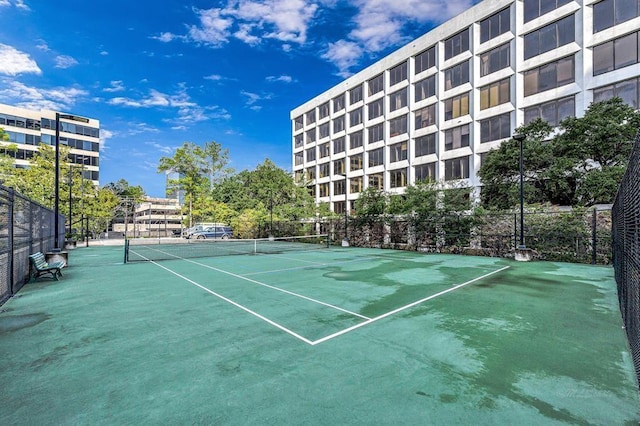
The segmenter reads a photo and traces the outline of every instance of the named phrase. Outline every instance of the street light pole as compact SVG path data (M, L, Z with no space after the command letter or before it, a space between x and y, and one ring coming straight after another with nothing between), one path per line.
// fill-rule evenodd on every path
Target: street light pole
M54 177L55 175L54 184L54 229L54 249L60 252L60 245L58 227L59 229L59 188L60 172L59 168L60 124L60 118L88 123L89 119L82 117L69 114L61 114L56 111L55 120L55 168Z
M348 178L346 172L345 174L345 184L344 182L345 190L344 188L345 194L345 244L343 245L348 245L349 241L348 234L348 209L349 211L348 205L349 201L348 200Z
M520 186L519 190L520 206L520 234L519 249L525 249L526 247L524 241L524 178L523 155L523 145L526 135L522 134L517 134L513 136L513 139L519 142L519 170Z

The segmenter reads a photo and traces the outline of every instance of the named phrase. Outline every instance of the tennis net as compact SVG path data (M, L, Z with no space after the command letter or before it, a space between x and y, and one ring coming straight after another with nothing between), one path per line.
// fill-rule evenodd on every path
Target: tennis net
M151 239L126 239L124 259L125 263L141 261L152 261L223 256L236 255L271 254L327 248L329 244L328 235L318 235L253 239L231 239L209 240L174 239L169 238Z

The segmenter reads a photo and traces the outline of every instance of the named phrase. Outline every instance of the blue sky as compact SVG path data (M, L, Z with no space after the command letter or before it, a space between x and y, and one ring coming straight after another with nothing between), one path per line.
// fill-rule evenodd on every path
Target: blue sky
M141 185L150 196L164 196L164 175L156 173L158 161L186 141L202 144L214 140L229 150L230 166L236 170L253 169L267 157L286 170L291 169L291 136L290 111L449 18L471 7L475 0L231 0L227 1L73 0L0 0L0 103L38 109L45 108L97 118L101 123L101 185L123 178L133 185Z

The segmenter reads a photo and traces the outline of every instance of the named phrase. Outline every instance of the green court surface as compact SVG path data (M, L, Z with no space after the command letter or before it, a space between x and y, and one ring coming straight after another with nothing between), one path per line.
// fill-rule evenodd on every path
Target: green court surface
M301 252L122 264L123 247L83 247L70 251L70 265L59 282L42 279L27 285L0 309L0 424L192 424L273 425L296 424L394 425L461 424L488 425L637 425L640 420L640 398L618 307L612 269L608 267L546 262L520 263L504 259L351 248L338 248Z

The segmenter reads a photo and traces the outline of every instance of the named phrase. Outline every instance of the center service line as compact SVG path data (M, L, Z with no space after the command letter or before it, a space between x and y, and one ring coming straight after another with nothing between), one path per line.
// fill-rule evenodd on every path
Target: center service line
M312 342L311 345L315 345L337 337L359 328L407 309L450 292L454 291L472 283L509 268L511 266L506 266L461 284L455 286L407 305L404 306L391 311L377 317L372 318L366 321L330 335Z

